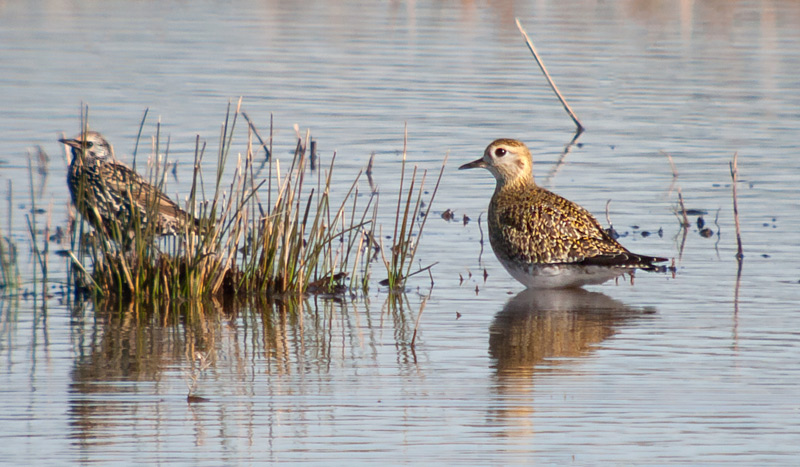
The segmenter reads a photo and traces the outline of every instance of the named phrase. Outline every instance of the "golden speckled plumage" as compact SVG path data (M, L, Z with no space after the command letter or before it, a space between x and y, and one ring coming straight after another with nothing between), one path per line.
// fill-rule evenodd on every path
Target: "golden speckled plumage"
M662 258L643 256L632 253L608 235L596 219L584 208L556 194L536 185L531 171L532 161L528 148L518 140L498 139L487 147L482 158L465 165L460 168L486 168L495 176L497 184L489 206L488 221L490 242L497 258L516 279L529 287L570 287L599 283L634 269L656 270L660 268L653 263L667 260Z
M617 241L611 239L587 210L549 191L530 183L526 185L506 185L496 191L490 202L488 219L491 244L496 254L508 260L535 263L573 263L601 255L618 255L628 253Z

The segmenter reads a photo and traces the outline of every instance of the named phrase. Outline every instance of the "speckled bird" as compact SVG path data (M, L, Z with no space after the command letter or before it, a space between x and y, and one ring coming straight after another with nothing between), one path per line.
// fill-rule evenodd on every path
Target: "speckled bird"
M601 283L636 269L661 272L664 268L653 263L665 262L666 258L644 256L632 253L609 235L589 212L577 204L536 185L532 171L532 159L529 149L522 142L511 139L498 139L487 147L482 158L463 165L459 169L486 168L496 178L496 187L488 209L488 226L490 242L496 257L514 278L529 288L566 288Z
M73 157L68 169L67 182L73 201L83 216L96 228L104 228L107 234L112 235L114 225L129 237L134 228L134 216L138 217L140 228L143 232L151 220L147 213L157 213L155 231L158 236L177 235L186 229L191 232L199 232L200 222L182 209L162 192L129 167L115 160L112 146L108 142L99 132L88 131L70 139L58 140L70 147Z

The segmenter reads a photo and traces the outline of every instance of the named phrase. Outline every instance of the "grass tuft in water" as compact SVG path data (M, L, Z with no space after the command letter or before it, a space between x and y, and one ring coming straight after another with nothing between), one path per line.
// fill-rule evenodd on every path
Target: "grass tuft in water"
M404 141L399 191L395 216L394 231L388 253L384 249L381 235L380 252L388 277L380 283L387 286L393 291L402 290L405 286L407 279L415 274L430 269L435 263L412 273L413 261L419 245L426 222L441 181L447 159L445 156L436 182L426 209L422 213L423 205L423 195L428 171L423 171L418 181L418 167L414 166L408 188L404 191L406 171L407 127L404 133ZM421 222L417 221L418 217L422 218Z
M233 112L230 105L221 129L212 196L205 198L205 184L200 167L207 148L197 137L191 187L185 210L197 220L197 229L183 225L183 231L172 237L160 237L155 222L143 222L135 215L104 228L84 229L82 223L73 230L73 242L86 256L71 254L72 271L78 283L98 297L112 297L144 303L176 302L225 296L258 296L274 298L309 294L339 294L369 289L370 264L377 253L375 238L377 203L376 192L359 204L360 170L344 193L333 193L334 154L327 169L309 170L310 158L306 156L311 136L299 138L290 165L284 169L255 130L253 122L248 118L246 153L238 155L231 178L224 174L232 149L234 132L242 100ZM421 211L425 172L418 181L416 166L404 199L405 149L393 244L387 254L380 248L389 276L388 284L392 289L401 288L409 276L414 257L439 180L419 226L414 222ZM162 158L159 127L154 138L148 165L148 181L163 193L167 165L168 145ZM145 219L155 219L158 214L158 198L144 202ZM259 162L255 158L263 148L267 156ZM108 209L104 206L91 206L93 210ZM258 175L266 168L266 179ZM87 129L85 113L82 128ZM77 199L78 207L86 201ZM253 136L259 141L254 147Z

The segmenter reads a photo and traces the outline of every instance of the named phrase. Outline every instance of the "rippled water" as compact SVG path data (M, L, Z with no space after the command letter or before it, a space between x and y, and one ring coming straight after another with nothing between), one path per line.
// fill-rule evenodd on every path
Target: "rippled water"
M578 1L362 3L262 2L7 2L0 5L0 192L13 194L3 203L0 230L18 245L23 288L0 301L0 459L11 464L138 461L213 464L304 461L324 462L527 463L794 463L800 453L800 317L800 204L798 196L800 113L800 4L792 1ZM118 156L129 162L144 109L150 108L144 134L153 134L159 118L179 175L170 182L170 192L186 195L196 134L215 146L228 101L242 97L245 110L264 135L274 118L276 155L287 160L295 144L294 124L311 129L323 161L337 153L337 180L344 186L375 152L375 177L385 199L392 199L407 121L410 162L434 171L449 152L449 163L419 255L422 266L437 261L432 278L415 279L399 304L374 285L367 296L343 304L316 299L268 308L210 303L189 311L204 319L182 320L68 304L61 292L66 279L64 260L50 253L47 286L35 275L25 215L31 213L31 188L54 226L66 225L65 163L58 135L78 133L80 102L90 104L90 124L114 142ZM638 274L634 285L612 283L569 292L525 293L480 246L479 215L485 211L494 184L488 172L455 170L497 137L521 138L531 145L538 182L585 206L605 223L604 210L631 250L676 259L676 276ZM561 90L588 129L558 165L573 126L546 85L513 23L519 16ZM739 205L745 256L736 300L737 269L729 164L739 152ZM680 193L688 209L699 209L712 237L699 236L696 214L684 238L675 213ZM50 158L47 175L29 174L27 156L38 144ZM449 223L438 216L448 208L456 215ZM671 155L679 175L674 179L666 153ZM410 345L423 302L416 344ZM190 392L204 399L186 402Z

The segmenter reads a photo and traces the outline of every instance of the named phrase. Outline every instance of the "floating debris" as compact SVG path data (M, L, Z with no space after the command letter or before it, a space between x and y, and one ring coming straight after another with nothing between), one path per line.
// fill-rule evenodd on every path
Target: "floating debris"
M687 209L686 212L687 215L693 215L697 216L706 215L708 211L697 209Z
M366 173L371 190L373 194L377 193L378 191L377 185L375 183L372 175L373 173L373 169L375 154L375 152L372 152L366 169Z
M335 274L329 275L309 283L307 287L307 292L314 294L342 294L348 289L344 282L348 274L345 272L341 272Z
M454 218L454 213L452 210L448 209L441 214L442 219L449 222L450 221Z
M55 233L50 236L49 239L52 242L59 243L64 239L66 235L64 231L61 226L57 226L56 229Z
M471 219L465 213L463 216L462 222L465 227L469 222Z
M699 231L700 236L701 236L705 238L709 238L713 236L714 234L713 230L712 230L709 228L704 228Z

